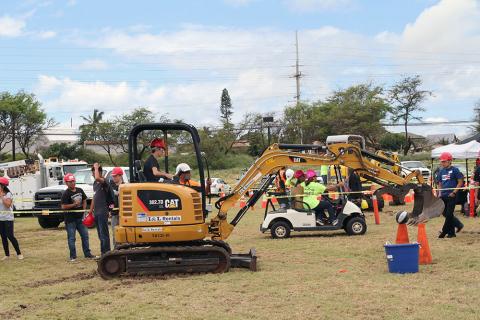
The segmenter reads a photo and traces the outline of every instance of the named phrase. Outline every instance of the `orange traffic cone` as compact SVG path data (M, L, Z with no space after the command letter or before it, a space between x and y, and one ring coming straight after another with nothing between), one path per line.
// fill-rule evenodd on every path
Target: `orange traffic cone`
M407 244L409 243L409 239L407 225L404 223L400 224L398 224L397 234L395 243L398 244Z
M428 264L432 263L432 256L430 250L426 232L425 224L419 224L418 227L418 236L417 240L420 246L419 255L419 264Z
M240 200L240 206L241 208L245 207L246 203L245 197L243 195Z
M266 196L264 194L262 197L262 208L266 208L267 202Z
M411 203L412 201L412 197L410 191L405 197L404 199L405 203Z

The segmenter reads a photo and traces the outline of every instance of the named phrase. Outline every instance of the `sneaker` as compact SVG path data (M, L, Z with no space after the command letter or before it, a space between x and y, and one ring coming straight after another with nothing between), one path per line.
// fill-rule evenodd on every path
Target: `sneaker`
M445 238L446 234L447 233L441 232L440 231L438 238Z
M335 219L331 224L334 226L338 225L338 221L339 223L338 219Z
M99 256L91 255L85 256L86 259L94 259L95 260L99 259Z
M445 237L449 238L453 238L457 236L454 234L447 234L448 235Z
M25 257L21 254L17 255L17 257L18 260L23 260L24 258Z
M69 262L76 262L76 258L70 258Z
M5 256L0 260L3 261L7 260L11 257L8 256Z
M317 225L323 226L324 224L325 223L321 220L316 220Z

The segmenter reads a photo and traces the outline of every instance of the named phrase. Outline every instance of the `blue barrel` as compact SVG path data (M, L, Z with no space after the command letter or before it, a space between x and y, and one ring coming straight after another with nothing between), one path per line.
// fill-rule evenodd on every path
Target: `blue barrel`
M419 243L414 243L412 244L388 244L384 245L388 264L388 268L390 273L417 273L419 269Z

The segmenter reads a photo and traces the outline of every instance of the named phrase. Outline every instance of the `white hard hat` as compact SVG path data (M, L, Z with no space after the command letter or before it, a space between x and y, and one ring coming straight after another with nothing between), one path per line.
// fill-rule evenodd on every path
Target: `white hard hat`
M185 163L181 163L177 165L176 170L176 174L177 176L180 172L184 172L191 171L191 169L189 165Z
M291 169L287 169L285 173L285 175L287 179L291 179L294 175L294 171Z

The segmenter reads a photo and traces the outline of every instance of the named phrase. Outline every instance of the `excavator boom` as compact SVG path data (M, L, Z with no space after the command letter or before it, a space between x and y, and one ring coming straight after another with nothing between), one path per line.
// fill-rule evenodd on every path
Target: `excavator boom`
M392 167L399 165L394 161L382 156L371 153L355 144L345 143L334 143L326 147L315 145L302 145L274 144L267 149L252 165L234 188L231 194L218 200L216 206L219 211L216 217L211 219L209 228L212 239L222 240L227 238L248 209L261 196L262 186L246 206L240 210L231 222L227 222L227 213L243 195L263 177L274 173L284 166L304 166L339 165L354 169L361 177L384 186L376 191L377 196L387 193L403 198L413 188L415 195L414 210L409 214L412 223L419 223L438 216L442 214L444 203L433 195L431 187L424 183L421 173L417 171L413 172L404 178L391 171L371 162L372 159Z

